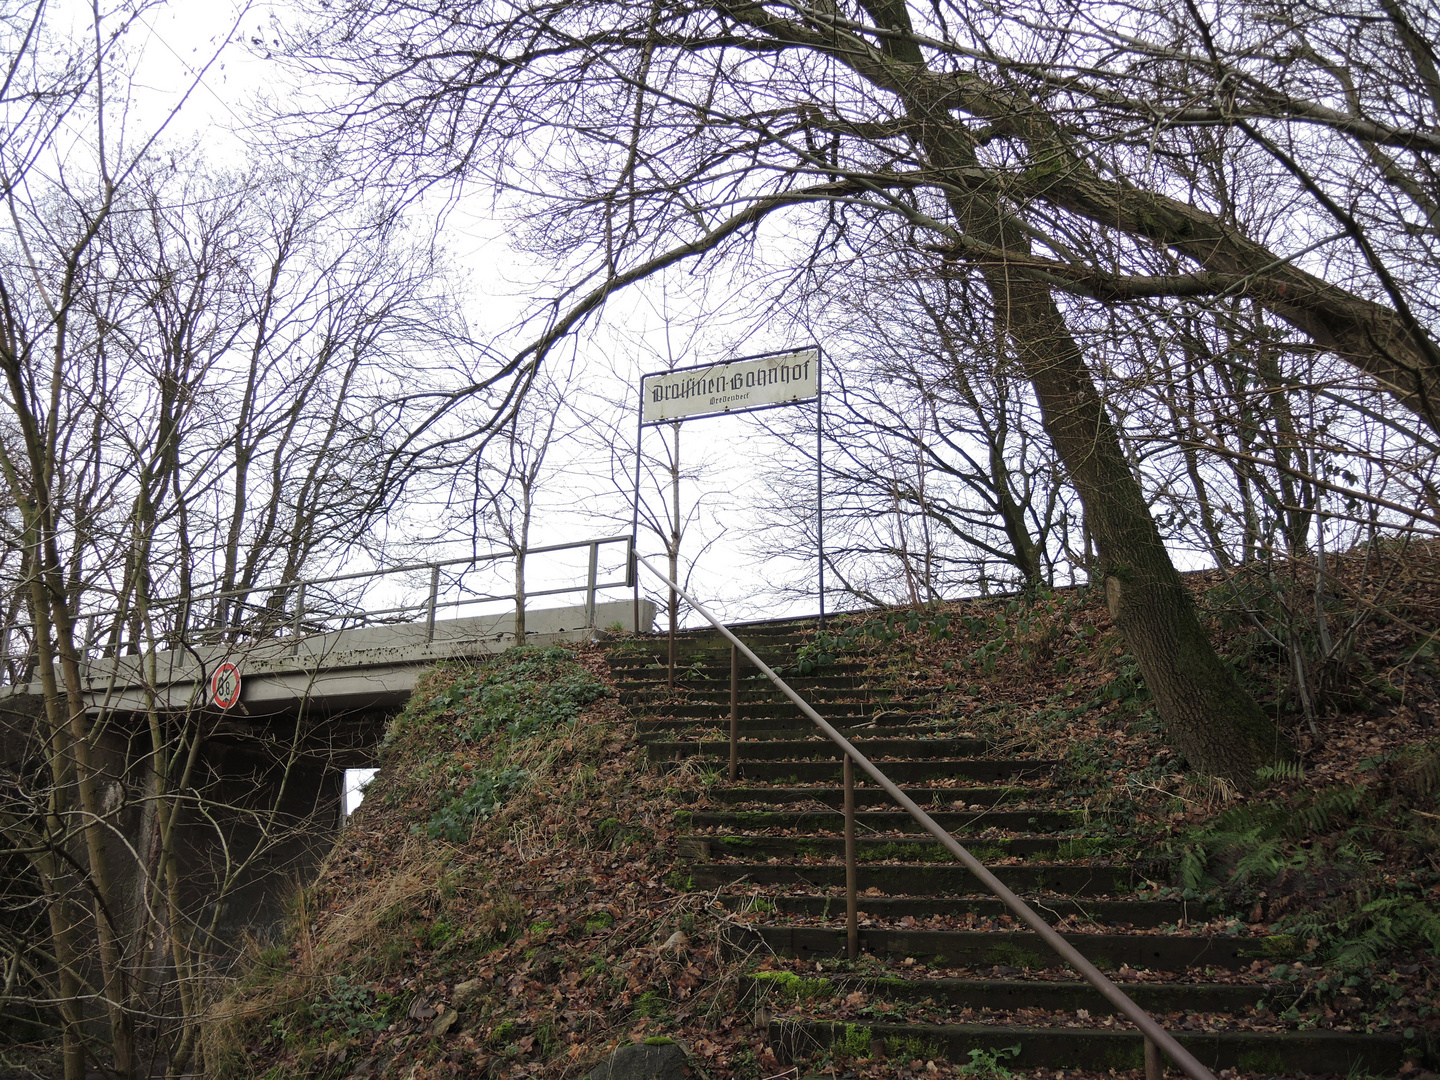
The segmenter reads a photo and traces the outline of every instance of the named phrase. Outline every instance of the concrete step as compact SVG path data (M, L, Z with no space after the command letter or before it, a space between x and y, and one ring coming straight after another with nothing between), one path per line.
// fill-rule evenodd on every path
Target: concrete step
M898 1060L945 1060L970 1064L972 1050L994 1053L1018 1047L1015 1057L1002 1055L1000 1064L1011 1069L1078 1068L1097 1071L1142 1069L1144 1064L1143 1037L1134 1029L1086 1027L902 1023L847 1024L821 1020L789 1019L770 1022L769 1040L782 1063L804 1061L839 1044L848 1051L866 1055L865 1047L878 1043L884 1056ZM1176 1031L1177 1041L1211 1070L1238 1069L1250 1074L1286 1075L1395 1076L1405 1059L1405 1044L1400 1036L1326 1031Z
M714 680L687 680L674 688L669 688L665 671L646 668L642 678L612 680L616 689L620 694L681 695L696 693L719 693L728 703L729 685L728 669L721 678ZM826 690L838 693L849 691L869 692L874 688L873 681L862 674L853 674L842 677L786 677L785 682L802 695ZM741 693L763 694L781 693L770 680L753 671L743 672L739 681Z
M728 757L729 719L713 721L691 719L672 723L666 720L638 721L636 725L643 743L674 741L693 741L722 742L726 748L724 754ZM862 726L837 726L837 730L853 741L868 739L901 739L915 742L925 749L933 740L965 738L927 724L918 723L912 727L866 723ZM737 726L739 738L755 743L773 740L797 740L830 744L830 740L814 725L783 728L765 726L764 720L740 720ZM1006 750L1028 750L1033 748L1007 745Z
M708 642L677 640L676 647L677 670L698 665L723 667L728 674L731 656L728 643L721 646ZM643 646L622 651L613 650L607 651L607 660L613 668L640 667L657 664L668 666L668 646L664 639L658 639ZM799 641L776 638L747 643L753 653L769 666L793 663ZM754 671L759 669L741 654L740 661L742 667ZM861 664L857 659L837 659L837 666Z
M901 787L902 792L926 809L950 809L957 801L969 806L989 806L1006 803L1044 800L1054 795L1048 788L1001 784L993 786ZM711 789L706 796L710 802L725 805L761 803L777 806L793 803L814 802L837 808L843 806L843 787L819 784L813 786L734 787L720 786ZM857 783L854 793L856 807L877 806L893 808L894 803L889 793L872 785Z
M793 670L795 660L788 652L757 650L760 659L797 690L802 689L791 680L813 680L817 686L836 678L836 685L844 685L844 679L864 679L874 684L869 663L859 660L839 660L823 668L806 671ZM727 653L723 655L677 655L676 682L681 685L692 685L696 688L711 687L722 682L728 690L730 675L730 661ZM654 654L609 660L612 679L647 682L654 686L668 686L668 659L663 650ZM740 674L741 680L770 681L758 668L745 662Z
M953 721L939 713L924 711L911 712L883 710L859 717L842 717L820 713L831 725L843 731L850 730L877 736L887 734L908 737L921 737L931 733L941 737L956 737L950 727ZM700 716L641 716L636 719L637 729L646 734L668 730L686 732L712 730L724 730L728 739L728 708ZM793 715L778 717L740 717L740 732L787 732L793 737L819 735L813 720L797 712Z
M768 620L731 624L727 627L747 645L753 640L776 639L801 640L813 637L818 629L817 617L802 619ZM729 645L728 641L709 625L677 630L676 641ZM639 644L667 643L669 631L662 629L652 633L637 637L628 635L610 639L611 649L621 649ZM662 621L669 618L662 610L660 617Z
M979 739L890 739L867 737L860 733L853 741L855 746L872 759L881 757L919 760L969 758L984 755L993 745ZM815 738L806 740L742 738L736 746L741 762L781 759L841 759L842 751L829 738L818 734ZM651 760L676 760L690 757L703 756L728 759L729 741L675 741L646 739L646 750Z
M1043 778L1049 774L1059 762L1043 759L1012 759L980 758L944 759L928 760L883 760L876 762L893 783L902 784L932 781L938 782L959 780L978 782ZM741 761L739 774L745 779L783 784L822 783L842 780L842 763L838 760L777 760L773 761Z
M812 708L828 721L842 721L848 718L870 718L897 714L913 716L920 710L898 707L891 704L856 700L812 704ZM729 706L675 702L631 710L640 716L653 715L680 718L729 719ZM777 718L804 718L804 714L794 702L786 701L740 703L738 709L741 719ZM807 726L814 722L805 719Z
M1053 922L1070 916L1098 925L1126 925L1134 927L1153 927L1205 921L1212 915L1209 909L1198 902L1143 899L1131 900L1048 898L1034 902L1041 914ZM862 896L857 906L867 917L882 922L894 922L902 918L924 919L934 916L966 916L996 920L1009 913L1000 899L979 897L961 898L950 897ZM757 904L779 917L790 916L819 917L833 922L845 920L844 894L824 895L794 893L770 894L723 893L720 900L735 911L757 910Z
M1100 993L1084 981L997 978L993 979L833 976L821 982L821 977L798 977L787 972L759 973L749 978L747 996L758 1003L768 1001L777 1005L810 999L826 992L838 996L859 991L871 1002L929 1003L953 1009L986 1010L997 1013L1027 1009L1071 1013L1081 1008L1094 1016L1116 1015L1116 1010ZM1191 1012L1246 1012L1261 1003L1278 986L1259 982L1224 984L1126 981L1120 987L1141 1007L1153 1013Z
M682 839L681 853L689 857L799 860L807 858L844 859L844 842L842 836L778 836L761 833L746 835L720 834L694 835ZM1073 838L1033 836L988 838L956 835L957 840L982 862L1011 858L1042 859L1069 862L1098 857L1106 853L1102 843L1090 837ZM932 838L915 836L873 837L867 836L856 839L856 859L860 862L954 862L953 856Z
M832 832L843 829L843 814L839 809L823 811L747 811L739 812L699 811L689 812L685 820L692 828L737 831L779 830L813 832ZM987 810L977 811L936 811L930 815L945 829L953 833L969 830L992 828L1010 831L1040 833L1074 829L1084 820L1082 812L1061 810ZM924 833L923 829L907 811L857 811L856 816L857 833L862 837L871 834Z
M937 966L960 967L1001 966L1034 970L1064 969L1067 965L1031 931L894 929L860 928L861 953L883 959L916 959ZM1161 933L1071 933L1064 936L1086 958L1103 970L1116 970L1123 965L1148 971L1179 972L1195 966L1233 970L1248 968L1256 959L1274 959L1263 938ZM744 951L759 946L781 955L807 961L844 957L847 936L843 928L777 924L734 927L733 946Z
M1122 897L1130 895L1142 882L1129 866L1068 865L1050 862L990 866L992 873L1008 887L1022 895L1051 894L1063 897ZM696 888L709 889L741 885L800 887L807 892L845 887L845 869L842 862L791 864L729 860L695 862L687 869ZM896 862L862 864L857 867L857 887L862 893L875 888L880 895L926 897L990 897L990 891L958 863L906 864Z
M705 704L728 709L731 694L727 685L713 687L695 686L673 691L664 686L619 691L622 704L650 707L672 703ZM861 686L830 686L795 688L808 702L817 707L819 702L856 700L897 705L917 700L912 696L874 690ZM782 691L767 681L764 685L752 683L739 689L737 696L741 704L789 701Z

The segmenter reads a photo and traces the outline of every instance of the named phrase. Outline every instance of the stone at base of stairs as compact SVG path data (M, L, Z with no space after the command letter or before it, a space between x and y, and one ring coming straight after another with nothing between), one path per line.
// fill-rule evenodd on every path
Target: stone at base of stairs
M1004 1062L1008 1068L1077 1068L1095 1070L1143 1068L1144 1038L1134 1030L996 1025L854 1024L784 1019L771 1021L768 1038L779 1061L789 1064L808 1060L815 1053L844 1048L855 1057L868 1057L873 1039L885 1045L887 1057L899 1060L941 1058L964 1063L972 1049L992 1053L1019 1046L1018 1054ZM1208 1033L1176 1032L1177 1040L1211 1070L1234 1068L1247 1072L1296 1074L1395 1075L1405 1059L1405 1046L1400 1036L1319 1031L1303 1032L1228 1031Z

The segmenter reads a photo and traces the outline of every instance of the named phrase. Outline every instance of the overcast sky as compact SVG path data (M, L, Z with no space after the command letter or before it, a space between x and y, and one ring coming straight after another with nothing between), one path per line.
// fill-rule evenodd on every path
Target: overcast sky
M246 143L264 145L264 136L251 125L263 97L284 108L288 98L286 68L266 54L277 41L276 19L288 15L285 7L176 0L146 12L132 37L134 88L127 124L133 139L165 122L168 142L198 141L212 162L241 161L251 153ZM556 349L556 364L575 363L577 403L633 434L639 373L788 347L807 339L794 326L773 323L751 310L743 295L728 299L732 283L684 273L662 288L634 289L611 301L600 320L592 320L571 348ZM753 558L753 522L747 510L765 468L784 458L785 449L753 420L734 417L691 422L682 430L682 465L701 465L701 474L682 484L682 511L699 504L702 510L688 532L682 559L687 563L704 553L692 582L702 596L733 617L766 617L814 610L815 603L780 604L765 585L770 572ZM493 212L488 192L475 192L447 210L439 237L464 274L466 310L476 336L517 350L526 338L514 330L553 271L510 245L511 222ZM545 494L531 540L536 546L614 534L627 509L594 451L566 442L553 457L564 473ZM695 295L721 314L703 327L695 325ZM421 203L416 212L416 227L431 228L440 208ZM660 553L659 540L641 533L641 553ZM623 400L624 409L607 407L589 392ZM647 447L662 436L659 428L646 432ZM89 15L76 5L77 24Z

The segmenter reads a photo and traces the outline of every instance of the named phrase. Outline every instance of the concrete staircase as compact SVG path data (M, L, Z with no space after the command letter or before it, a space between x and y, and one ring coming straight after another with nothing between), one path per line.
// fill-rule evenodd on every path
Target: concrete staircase
M780 1061L805 1064L818 1054L840 1052L856 1058L996 1063L1008 1068L1141 1069L1144 1039L1028 931L1015 927L1002 905L878 789L857 779L857 850L861 957L846 960L841 764L838 752L754 667L741 667L739 779L728 782L729 645L715 633L686 633L678 643L677 690L666 688L665 640L618 639L609 650L612 673L654 759L705 771L708 792L686 816L680 855L689 860L692 888L715 893L736 918L730 946L753 957L753 1004ZM1210 1067L1260 1075L1394 1075L1406 1058L1399 1035L1294 1029L1275 1018L1291 1004L1274 969L1285 960L1284 941L1202 929L1210 914L1143 879L1124 836L1088 833L1083 815L1052 782L1055 763L1039 748L994 748L945 716L942 700L897 695L852 662L786 680L941 823ZM737 628L737 634L773 668L794 663L794 650L814 624L774 623Z

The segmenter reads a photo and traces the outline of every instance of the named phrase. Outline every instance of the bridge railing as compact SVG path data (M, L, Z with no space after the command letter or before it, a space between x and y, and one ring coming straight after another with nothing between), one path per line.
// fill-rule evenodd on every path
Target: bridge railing
M82 612L77 619L77 644L86 658L97 659L139 652L153 641L162 648L290 638L297 642L312 635L369 626L424 622L427 642L433 640L437 619L459 616L465 608L501 602L524 603L544 597L583 593L587 625L594 626L598 592L634 586L633 538L627 535L500 551L445 560L408 563L273 585L197 592L150 602L150 625L142 628L133 611L113 608ZM524 585L503 591L465 585L468 573L508 562L517 567L533 557L583 551L582 580L533 588ZM30 681L37 661L33 625L13 622L0 629L0 681L12 684ZM601 551L622 544L619 578L601 580ZM418 599L406 595L406 580L427 582ZM370 604L365 601L387 580L400 582Z

